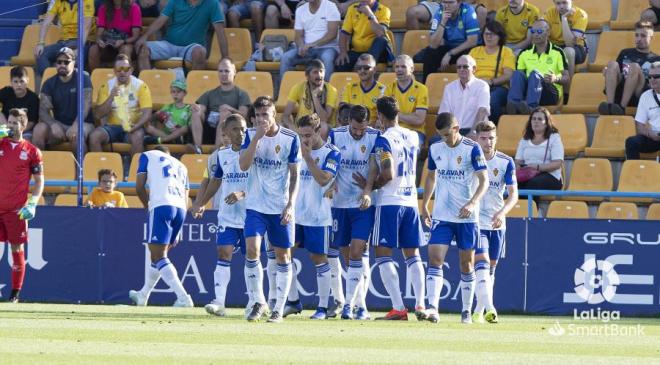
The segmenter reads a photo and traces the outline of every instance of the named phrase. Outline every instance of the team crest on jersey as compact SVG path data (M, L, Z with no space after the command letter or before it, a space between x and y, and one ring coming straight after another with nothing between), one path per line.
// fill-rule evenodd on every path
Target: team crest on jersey
M24 150L20 152L19 158L22 160L27 160L28 156L26 151Z
M280 145L276 145L275 148L275 152L278 153L279 153L281 149Z
M408 99L410 102L414 102L415 101L415 97L411 95L411 96L408 97Z
M366 145L361 145L360 149L362 153L365 153L366 149Z
M457 159L457 164L458 164L460 165L462 161L462 156L458 156Z
M499 172L500 171L496 168L494 169L493 170L493 174L496 178L498 176Z

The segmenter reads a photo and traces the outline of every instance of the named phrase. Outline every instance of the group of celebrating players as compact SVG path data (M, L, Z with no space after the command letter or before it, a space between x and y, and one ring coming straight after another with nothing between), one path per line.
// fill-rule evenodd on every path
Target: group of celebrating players
M278 125L273 98L261 96L254 103L254 128L249 128L240 114L231 115L223 124L223 131L230 144L210 156L208 179L191 209L193 217L201 217L206 203L218 195L217 265L214 273L215 299L204 307L209 314L225 316L225 299L230 278L230 264L235 247L241 247L245 255L244 277L249 299L245 315L247 321L258 321L270 311L268 322L281 322L286 315L302 312L291 256L294 247L307 249L316 268L319 302L312 319L320 320L339 315L343 319L370 320L365 301L370 276L369 245L373 246L382 281L392 301L392 310L378 320L408 320L408 312L402 300L398 273L392 257L392 249L402 249L416 301L414 311L418 320L438 321L439 298L443 287L444 258L452 241L456 241L460 257L462 309L462 323L498 321L492 298L495 267L504 243L505 215L516 204L517 192L513 159L496 151L496 128L492 122L482 122L476 128L476 141L460 136L458 121L449 113L439 113L435 125L441 140L429 146L428 177L424 183L423 204L418 208L416 173L419 139L417 133L398 125L398 101L388 96L377 100L377 123L383 131L369 127L369 110L361 105L352 106L348 125L331 129L326 141L318 115L312 114L297 119L297 132ZM175 241L184 219L188 192L187 174L184 166L162 149L142 153L138 170L137 191L144 204L149 207L149 246L152 263L142 289L128 293L136 305L146 305L151 291L161 276L177 296L175 306L191 307L194 303L179 281L176 270L167 257L167 251ZM269 291L267 301L263 289L263 270L260 258L262 247L267 247ZM342 287L339 258L340 252L348 261L345 296ZM425 274L419 250L428 243L429 263ZM426 242L422 225L430 228L430 239ZM435 197L432 214L429 207L433 193ZM478 302L472 315L475 292ZM329 306L331 292L335 302Z

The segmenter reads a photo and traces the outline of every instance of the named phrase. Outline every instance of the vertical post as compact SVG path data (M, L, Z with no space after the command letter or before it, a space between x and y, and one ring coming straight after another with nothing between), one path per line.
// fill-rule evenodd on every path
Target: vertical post
M533 196L530 192L527 196L528 219L533 217Z
M84 129L83 127L85 118L84 117L84 67L85 63L84 40L84 0L78 0L78 52L77 59L78 63L77 78L77 113L78 117L77 148L78 171L77 190L77 195L78 206L83 206L83 199L82 195L83 191L83 146L85 142Z

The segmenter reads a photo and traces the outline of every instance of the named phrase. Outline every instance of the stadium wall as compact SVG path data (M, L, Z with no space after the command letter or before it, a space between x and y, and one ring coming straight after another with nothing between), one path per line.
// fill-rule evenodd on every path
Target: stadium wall
M546 314L566 314L575 311L616 310L625 315L660 315L660 267L657 263L660 241L657 223L652 221L560 220L509 218L506 250L496 271L495 304L499 310ZM28 266L25 285L21 297L25 301L74 303L129 304L128 290L142 287L148 255L144 242L146 238L146 212L140 209L96 209L41 206L30 226L30 240L27 248ZM199 220L187 218L182 234L182 241L170 254L186 288L197 304L205 304L213 298L213 273L216 262L215 234L218 229L216 213L212 211ZM440 311L461 311L457 248L451 247L447 258ZM295 252L302 301L308 308L316 305L316 272L305 251L301 249ZM244 306L247 300L243 275L243 256L237 252L232 263L232 278L228 291L227 302L228 306ZM380 279L379 271L375 265L372 269L372 282L367 300L370 309L389 309L390 303ZM0 245L0 295L9 294L11 258L7 245ZM414 303L411 284L406 282L405 265L401 256L397 254L396 261L406 304L412 307ZM150 299L150 304L171 305L176 297L160 282ZM422 248L422 258L426 264L426 249Z

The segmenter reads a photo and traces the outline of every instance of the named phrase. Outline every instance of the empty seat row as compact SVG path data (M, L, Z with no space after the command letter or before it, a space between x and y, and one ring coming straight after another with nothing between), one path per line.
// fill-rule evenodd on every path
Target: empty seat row
M587 203L582 201L552 201L549 205L544 218L590 219L589 209ZM633 220L640 219L637 204L629 202L603 202L599 204L595 219L622 219ZM516 203L514 208L509 212L508 216L521 218L528 217L528 200L522 199ZM649 206L645 219L650 220L660 220L660 203L656 203ZM532 200L532 211L533 217L538 217L539 213L536 203Z

